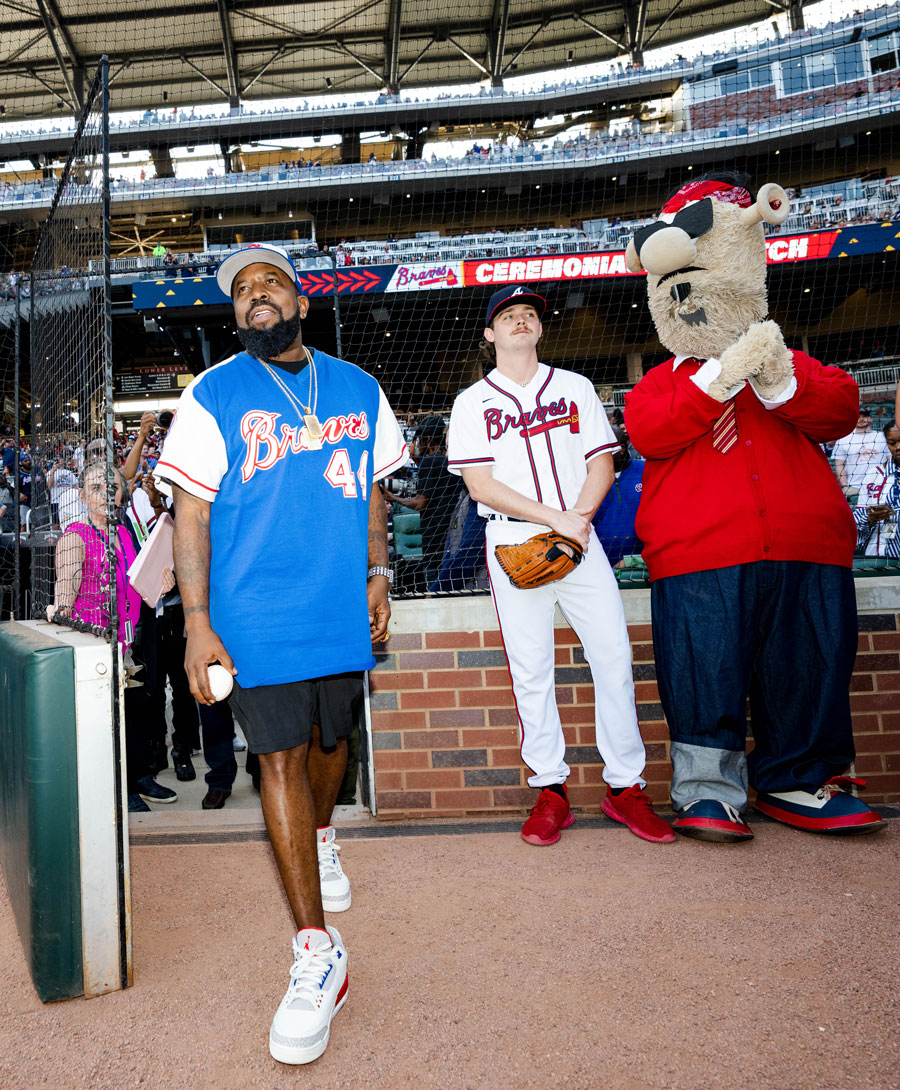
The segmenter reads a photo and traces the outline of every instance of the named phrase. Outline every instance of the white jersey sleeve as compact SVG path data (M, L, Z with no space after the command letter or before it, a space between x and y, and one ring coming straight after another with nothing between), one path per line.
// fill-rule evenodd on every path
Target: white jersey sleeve
M463 469L481 466L493 466L494 460L491 450L478 390L479 383L459 395L455 400L451 414L448 438L448 471L459 476Z
M379 407L376 425L374 451L373 482L382 479L401 466L408 459L408 449L398 422L381 387L379 385Z
M585 461L589 462L594 458L602 454L613 454L621 448L615 436L599 398L590 382L584 378L585 393L581 395L584 404L579 406L579 422Z
M154 470L157 486L164 495L171 495L171 485L176 485L193 496L211 502L215 501L220 483L228 468L227 455L224 437L212 412L200 402L197 388L209 371L192 382L182 394L160 458Z

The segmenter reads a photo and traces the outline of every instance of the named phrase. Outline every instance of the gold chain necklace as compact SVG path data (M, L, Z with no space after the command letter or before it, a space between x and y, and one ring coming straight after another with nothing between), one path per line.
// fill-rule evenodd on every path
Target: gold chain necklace
M321 450L324 432L316 414L318 395L317 372L313 357L308 348L304 345L304 349L310 370L309 381L308 405L304 405L279 377L266 361L260 361L263 366L291 403L302 420L307 432L309 450Z

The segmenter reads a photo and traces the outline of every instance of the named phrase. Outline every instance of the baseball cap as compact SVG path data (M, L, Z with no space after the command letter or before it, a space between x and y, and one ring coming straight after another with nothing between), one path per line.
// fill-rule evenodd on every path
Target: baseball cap
M872 412L870 408L866 407L861 407L859 410L859 415L871 416Z
M531 304L537 310L539 318L543 316L546 306L546 300L528 287L511 285L501 289L492 294L488 304L485 321L485 325L489 326L498 313L510 306L521 304Z
M415 433L417 438L427 438L442 437L446 429L443 417L434 415L425 418L418 426Z
M261 263L269 264L285 272L294 282L300 291L302 287L292 259L287 250L274 244L253 243L228 255L219 265L216 272L216 280L221 291L230 298L233 280L242 269L252 264Z

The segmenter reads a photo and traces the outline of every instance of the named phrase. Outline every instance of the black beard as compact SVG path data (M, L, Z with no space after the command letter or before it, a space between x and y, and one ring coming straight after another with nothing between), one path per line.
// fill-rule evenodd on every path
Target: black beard
M278 356L290 348L300 333L300 317L298 309L290 319L281 318L273 327L266 329L247 329L237 326L237 335L246 351L258 359L267 360Z

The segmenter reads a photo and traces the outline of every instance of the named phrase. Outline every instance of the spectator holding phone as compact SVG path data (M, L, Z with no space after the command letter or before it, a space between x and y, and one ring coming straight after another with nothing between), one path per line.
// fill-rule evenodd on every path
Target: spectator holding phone
M900 558L900 534L898 530L898 511L900 507L900 429L895 419L883 431L890 458L886 464L871 466L867 472L859 490L859 502L854 512L857 529L857 552L866 556Z

